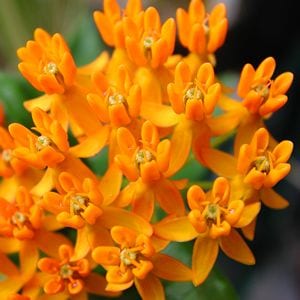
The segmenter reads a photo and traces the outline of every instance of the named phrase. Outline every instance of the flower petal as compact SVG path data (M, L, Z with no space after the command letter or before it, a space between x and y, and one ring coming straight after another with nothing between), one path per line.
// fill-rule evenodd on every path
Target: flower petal
M151 273L149 273L146 278L142 280L135 278L135 285L140 295L143 300L164 300L165 298L163 286L159 279Z
M160 222L154 225L154 231L156 235L164 239L174 241L181 242L188 241L192 240L200 234L194 229L187 216L182 217L168 218L163 220Z
M255 264L255 259L252 252L246 243L236 230L232 229L229 235L225 237L221 237L220 242L220 246L223 252L229 257L237 261L247 265L251 265Z
M270 188L265 188L260 191L260 196L263 203L267 206L273 209L281 209L286 208L289 204L289 202L280 195Z
M178 260L168 255L166 255L161 253L157 253L152 259L152 263L153 261L154 268L152 271L152 273L160 278L172 281L191 281L192 279L192 270Z
M193 250L192 263L192 268L194 277L193 280L194 285L197 286L201 284L206 279L210 272L213 267L218 255L219 248L218 244L218 240L207 238L198 237L195 242Z
M124 226L145 234L149 236L150 235L152 234L153 230L151 225L145 220L141 217L131 212L127 211L123 209L111 207L107 207L103 208L103 215L98 219L97 223L98 223L108 228L110 228L117 225Z

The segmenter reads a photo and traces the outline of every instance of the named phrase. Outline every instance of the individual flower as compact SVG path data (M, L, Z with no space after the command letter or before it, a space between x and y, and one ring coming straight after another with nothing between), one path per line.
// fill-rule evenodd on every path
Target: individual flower
M141 21L142 13L142 5L140 0L128 0L125 9L121 8L116 0L103 0L103 12L99 11L94 11L93 15L96 26L98 30L106 44L112 47L121 48L125 48L125 36L122 21L125 16L130 18L136 21L136 22Z
M151 237L129 229L125 227L116 226L111 229L111 235L116 245L108 247L104 246L97 247L93 250L92 255L93 259L107 270L106 277L107 282L106 291L124 291L134 284L143 300L152 299L165 299L162 284L158 278L175 281L187 281L191 280L191 270L179 261L167 255L156 252L154 245L152 244Z
M262 188L272 188L290 172L291 167L289 163L287 163L292 153L293 147L293 143L287 140L283 141L276 145L274 149L269 149L269 133L265 128L261 128L256 131L250 143L241 146L237 162L237 170L243 177L244 183L251 185L254 189L258 190Z
M167 139L160 141L157 128L148 120L142 125L141 135L141 139L138 143L135 138L127 128L119 128L117 132L117 140L121 153L115 156L115 162L130 182L123 190L120 196L116 201L121 207L131 204L134 211L149 220L151 219L154 209L154 200L156 199L163 210L170 214L175 214L179 215L184 213L184 206L182 198L178 189L175 183L168 179L170 175L175 173L176 169L172 168L170 161L171 142ZM168 177L164 175L168 173Z
M39 200L24 187L22 186L18 188L14 201L8 201L2 198L0 200L0 254L1 258L0 273L5 275L4 279L0 284L0 294L5 300L8 295L16 293L32 279L36 271L36 265L39 258L39 250L49 255L56 255L57 247L62 243L69 243L68 239L63 235L53 232L61 228L52 215L45 215L43 210L38 204ZM19 265L19 269L5 256L12 253L18 253ZM15 266L12 269L11 265Z
M89 260L85 258L77 259L73 259L74 249L69 245L62 244L58 249L59 255L59 259L46 257L42 258L38 261L38 268L43 272L51 275L49 280L44 284L43 288L45 293L51 295L62 293L65 293L70 296L80 295L85 298L88 292L99 295L106 296L111 296L115 294L105 291L106 280L100 275L91 271L92 266L90 264ZM97 282L97 285L94 283Z
M286 93L290 87L293 79L293 74L290 72L286 72L281 74L274 79L272 79L275 69L276 63L273 57L268 57L262 61L256 70L254 68L251 64L246 64L243 69L240 78L237 89L237 93L243 100L242 104L246 107L251 114L258 114L263 117L267 117L272 113L281 108L287 101Z
M207 165L212 171L220 176L225 176L231 181L232 191L237 199L241 199L246 203L252 203L261 200L267 206L274 209L281 209L288 206L288 202L273 189L278 182L283 179L289 172L291 167L287 162L291 155L293 148L293 142L286 140L274 145L270 143L270 136L268 132L265 128L261 128L256 131L248 144L243 144L234 157L217 149L204 149L202 152ZM248 239L253 239L255 227L255 221L241 229Z
M51 192L46 193L43 199L43 207L55 214L58 222L65 226L79 229L83 227L86 223L91 225L95 224L96 220L102 214L101 205L103 201L103 197L99 189L98 182L90 178L85 178L82 182L74 176L66 172L61 172L58 178L59 185L61 189L61 193Z
M102 129L96 117L86 101L86 94L91 88L91 75L95 70L100 71L103 69L101 60L106 60L105 54L88 65L81 68L77 68L71 53L63 37L57 33L52 36L48 34L45 30L39 28L34 31L34 40L28 41L25 47L18 49L17 53L21 61L19 65L19 69L23 76L38 90L46 94L34 99L25 101L24 105L27 110L32 111L36 106L46 111L50 110L55 119L61 123L65 127L70 124L75 137L79 137L92 134ZM89 115L88 119L84 118L85 115Z
M196 239L194 244L192 261L193 281L195 285L201 284L208 276L218 256L219 248L229 257L239 262L246 264L254 264L255 260L251 251L236 229L244 227L251 223L260 211L260 203L256 202L249 204L244 203L242 200L231 197L229 181L222 177L218 177L214 182L212 190L206 193L197 185L192 186L188 191L187 197L189 206L191 210L187 216L174 218L167 218L158 223L154 226L155 232L159 237L169 240L181 242Z
M228 21L226 15L226 6L222 3L215 5L210 13L206 12L205 6L202 0L191 0L187 11L182 8L178 8L176 12L176 16L179 40L182 45L187 48L190 52L183 60L190 66L193 74L203 62L210 62L214 64L216 63L214 54L223 44L227 35L228 25Z
M13 139L9 133L4 127L0 127L0 137L1 135L0 144L1 153L0 156L0 176L7 178L13 176L14 174L19 175L21 175L27 168L27 164L13 156L12 153L15 146Z
M274 113L284 106L288 99L286 94L292 83L293 79L293 74L290 72L285 72L272 79L275 71L276 63L274 57L268 57L262 61L256 69L250 64L245 65L241 73L237 88L237 94L242 100L241 102L230 98L231 97L221 97L220 105L237 116L239 115L240 122L236 136L234 148L236 153L243 143L249 143L251 138L255 131L261 127L265 127L264 120L269 118Z

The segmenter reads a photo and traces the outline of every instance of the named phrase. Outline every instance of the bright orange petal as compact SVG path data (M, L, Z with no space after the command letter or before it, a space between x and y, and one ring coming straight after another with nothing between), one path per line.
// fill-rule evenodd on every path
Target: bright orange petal
M160 278L172 281L191 281L192 279L192 270L178 260L170 256L164 254L158 253L152 258L153 266L154 264L154 269L152 270L153 274L159 277Z
M104 208L103 209L103 215L98 219L97 223L101 224L108 228L110 228L117 225L124 226L145 234L149 236L150 235L152 234L153 230L151 225L141 217L135 214L130 212L123 209L111 207L106 207Z
M142 280L135 278L135 285L139 293L143 300L164 300L165 298L163 286L159 279L151 273L149 273L146 278Z
M174 241L180 242L189 241L193 239L199 235L199 234L194 228L190 222L187 216L182 217L170 218L163 220L160 222L154 225L154 231L156 235L164 239Z
M192 268L194 277L193 280L194 285L197 286L201 284L206 279L214 265L217 258L219 249L218 240L208 238L198 237L195 242L193 250L192 263Z
M227 236L221 237L220 242L220 246L223 252L229 257L237 261L247 265L251 265L255 264L255 259L250 249L246 243L236 230L232 229L229 235Z
M263 203L267 206L273 209L281 209L285 208L289 206L289 202L279 194L272 189L270 188L263 188L260 192L260 196Z

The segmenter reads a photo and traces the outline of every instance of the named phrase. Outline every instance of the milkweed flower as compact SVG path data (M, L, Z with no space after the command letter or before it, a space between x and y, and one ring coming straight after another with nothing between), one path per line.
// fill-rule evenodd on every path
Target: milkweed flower
M74 249L69 245L62 244L59 248L59 259L46 257L42 258L38 262L38 267L41 271L51 275L50 279L45 284L43 288L45 293L50 295L62 293L63 292L71 296L73 295L86 294L88 292L99 295L106 296L113 296L115 294L104 290L106 282L102 276L91 271L91 265L88 259L84 258L78 259L73 259ZM93 284L96 280L97 285Z
M31 280L36 271L36 265L39 258L39 249L50 255L55 255L58 246L62 243L69 243L68 239L64 236L53 231L61 228L52 216L46 216L42 208L38 205L38 201L26 188L21 186L18 189L13 202L8 201L0 197L0 224L1 228L0 233L1 244L0 249L0 253L11 253L18 252L20 261L20 271L15 267L11 268L11 263L8 258L1 261L0 272L9 277L0 283L1 296L5 298L10 294L15 293ZM47 243L50 239L51 243Z
M4 127L0 127L0 137L1 135L0 144L1 149L0 162L0 176L7 178L13 176L14 174L19 175L20 175L28 168L27 164L13 156L12 153L14 149L16 146L13 140L13 139L9 133Z
M151 299L155 296L156 299L164 299L164 293L162 284L158 278L175 281L187 281L191 280L191 270L179 261L167 255L163 254L157 253L154 246L151 241L151 237L129 229L125 227L116 226L111 229L111 235L116 245L108 247L103 246L97 247L93 250L92 255L93 259L107 270L106 277L107 282L106 291L122 291L127 289L134 284L143 299Z
M223 44L227 35L228 25L228 21L226 15L226 6L222 3L215 5L210 13L206 11L205 6L202 0L191 0L189 4L188 11L182 8L178 8L176 12L176 18L178 30L178 35L180 43L189 50L190 53L182 59L190 66L193 74L194 74L201 64L205 62L210 62L215 65L216 61L214 54Z
M212 190L205 194L201 187L195 185L190 188L187 193L188 205L191 210L187 216L174 218L167 218L154 225L155 232L160 238L181 242L196 239L194 244L192 261L193 281L195 285L201 284L206 278L210 272L218 256L219 248L229 257L239 262L246 264L254 264L255 260L251 251L236 229L244 227L251 223L260 211L260 202L248 204L239 199L232 198L230 192L230 184L228 180L222 177L218 177L214 182Z
M246 64L243 68L239 80L237 88L237 95L243 100L239 102L226 97L222 97L220 103L225 109L236 113L240 121L235 141L234 148L236 152L242 144L249 143L250 140L255 131L261 127L265 127L264 120L268 119L274 113L284 106L288 99L286 94L292 83L293 79L293 74L290 72L285 72L272 79L275 71L276 63L275 59L272 57L268 57L262 61L256 69L250 64Z
M82 75L76 66L70 51L63 37L58 33L51 36L43 29L39 28L34 31L34 40L27 42L26 47L21 47L17 52L20 59L19 70L28 81L38 90L46 94L35 99L26 101L23 105L31 112L33 108L38 107L46 111L50 109L52 113L59 122L64 125L71 123L76 137L82 134L82 129L87 136L101 127L96 118L86 102L85 98L87 91L91 86L90 75L86 75L87 71L85 67ZM89 120L84 120L82 114L90 116ZM91 67L90 71L94 72Z
M123 190L116 201L121 207L131 204L134 211L150 221L154 211L154 202L156 198L161 208L169 214L183 214L185 209L183 201L179 191L175 183L168 179L169 175L165 177L166 172L175 172L175 169L170 170L170 158L171 144L168 138L160 141L157 128L148 120L142 126L141 135L141 139L138 144L135 138L129 130L125 128L119 128L117 132L117 139L121 153L115 156L115 162L130 182Z

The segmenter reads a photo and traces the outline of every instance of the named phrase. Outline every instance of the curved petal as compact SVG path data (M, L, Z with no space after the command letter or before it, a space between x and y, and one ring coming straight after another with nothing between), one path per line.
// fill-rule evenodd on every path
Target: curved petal
M107 126L103 126L98 130L96 134L91 135L77 145L70 148L70 154L71 152L74 156L84 158L93 156L100 152L102 148L106 145L108 139L109 133L109 127Z
M232 229L229 235L227 236L221 237L220 242L220 246L223 252L229 257L237 261L247 265L251 265L255 264L255 259L252 252L246 243L236 230Z
M191 281L192 279L192 270L178 260L170 256L161 253L157 253L152 259L152 260L154 267L152 271L152 273L160 278L172 281Z
M236 173L236 161L234 157L227 153L221 151L217 149L209 148L203 148L201 152L203 160L207 166L209 168L219 176L223 176L227 178L229 177L229 178L233 177Z
M164 300L165 298L163 286L159 279L151 273L149 273L146 278L142 280L135 278L135 285L140 295L143 300Z
M122 182L122 173L118 167L114 164L111 164L110 166L104 175L101 179L100 184L100 190L102 194L104 199L103 201L103 205L108 205L112 203L116 198L119 194Z
M192 143L193 135L192 130L190 127L190 123L185 121L179 123L174 130L171 141L171 154L169 166L168 170L164 174L165 177L170 177L182 167L185 163L190 153Z
M36 232L35 241L36 244L38 248L51 257L55 257L58 258L58 249L60 245L65 244L71 245L71 241L68 240L68 238L61 234L52 232L45 230L40 230Z
M145 220L141 217L131 212L127 211L123 209L111 207L105 207L107 208L103 208L103 215L98 219L97 223L98 223L108 228L110 228L117 225L124 226L145 234L149 236L153 233L153 230L151 225Z
M198 237L195 242L193 249L192 264L193 275L194 275L193 281L194 285L198 286L206 279L214 265L217 258L219 249L218 240L207 238Z
M185 214L185 208L182 196L177 188L172 182L172 181L165 179L161 179L156 185L155 183L154 189L156 198L159 203L160 207L169 214L174 214L178 216L181 216Z
M288 205L289 207L289 202L280 195L270 188L263 188L260 192L260 196L263 203L267 206L273 209L282 209L287 207Z
M192 240L198 236L199 234L194 228L190 222L188 217L186 216L182 216L184 217L168 218L154 225L154 230L155 234L161 238L168 240L180 242L188 241Z
M234 227L240 228L249 225L257 216L260 211L261 206L260 202L256 202L245 206L237 223L234 224Z

